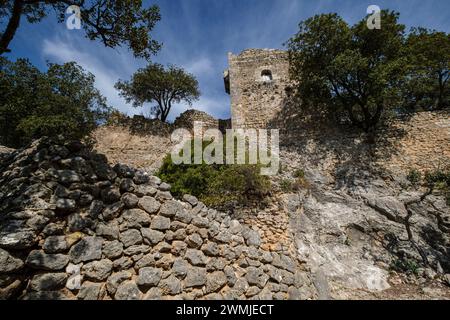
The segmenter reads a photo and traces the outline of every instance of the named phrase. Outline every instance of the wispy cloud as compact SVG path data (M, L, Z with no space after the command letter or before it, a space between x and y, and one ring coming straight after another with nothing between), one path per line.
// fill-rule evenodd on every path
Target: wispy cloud
M113 66L103 60L93 52L91 47L80 46L69 37L60 35L56 37L45 39L42 43L42 55L47 59L61 63L71 61L75 61L86 70L95 75L96 81L96 86L107 99L109 104L128 114L136 113L136 109L129 105L119 96L118 91L114 88L114 84L129 70L129 64L119 58Z
M230 105L229 96L224 92L222 73L227 67L227 52L231 51L237 53L247 48L283 48L282 44L297 31L297 26L300 21L317 14L335 11L352 24L364 16L368 5L373 4L371 0L229 0L225 1L197 0L151 0L144 3L156 3L161 7L162 18L153 33L153 37L163 43L163 50L152 60L165 64L171 63L182 67L197 77L202 95L199 101L195 102L192 107L205 111L217 117L230 117ZM84 39L82 31L69 31L52 17L41 23L33 25L23 22L13 43L13 58L24 56L29 58L37 65L43 67L46 59L57 62L75 61L91 72L96 76L96 85L108 99L110 104L129 114L138 114L143 111L126 104L114 88L114 83L119 79L129 79L136 70L145 65L145 61L135 59L131 53L125 49L116 49L105 48L100 42ZM376 5L401 12L401 21L409 27L418 25L450 32L450 2L435 0L424 1L418 0L377 0ZM182 104L175 106L170 118L173 119L190 106Z

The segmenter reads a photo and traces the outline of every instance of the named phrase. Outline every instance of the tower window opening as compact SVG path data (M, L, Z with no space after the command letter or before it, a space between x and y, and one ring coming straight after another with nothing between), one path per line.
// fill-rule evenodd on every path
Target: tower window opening
M262 81L271 81L273 80L272 73L270 70L263 70L261 73L261 77Z

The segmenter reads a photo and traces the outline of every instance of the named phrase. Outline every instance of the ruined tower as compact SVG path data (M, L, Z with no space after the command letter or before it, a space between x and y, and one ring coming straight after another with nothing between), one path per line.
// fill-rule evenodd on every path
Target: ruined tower
M288 74L289 70L288 55L286 51L271 49L247 49L238 55L228 54L229 69L224 72L225 91L230 94L231 102L232 128L265 128L272 127L272 121L280 113L287 94L289 76Z

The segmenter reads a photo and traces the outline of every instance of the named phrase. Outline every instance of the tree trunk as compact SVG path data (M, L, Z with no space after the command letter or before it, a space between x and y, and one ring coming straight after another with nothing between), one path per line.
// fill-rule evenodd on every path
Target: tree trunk
M14 36L19 26L22 13L23 9L23 2L20 0L15 0L13 6L12 13L7 26L4 32L1 36L0 43L0 55L10 51L8 47Z

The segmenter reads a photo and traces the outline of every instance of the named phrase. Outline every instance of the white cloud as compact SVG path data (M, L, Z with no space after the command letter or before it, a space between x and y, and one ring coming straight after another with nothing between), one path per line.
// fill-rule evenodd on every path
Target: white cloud
M195 75L200 75L203 77L209 75L211 75L215 71L213 67L213 65L210 59L205 57L203 57L203 58L189 62L185 67L186 70L191 73Z
M51 58L51 60L61 63L74 61L88 71L95 75L96 86L107 99L109 104L128 114L138 113L139 111L128 104L119 96L118 92L114 87L114 85L120 77L128 72L119 71L120 70L130 71L130 64L126 62L123 58L117 57L117 64L111 65L104 61L91 50L97 51L92 46L88 49L79 46L70 38L60 36L52 39L44 39L42 47L42 53L45 59Z

